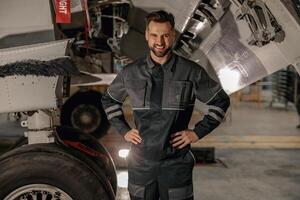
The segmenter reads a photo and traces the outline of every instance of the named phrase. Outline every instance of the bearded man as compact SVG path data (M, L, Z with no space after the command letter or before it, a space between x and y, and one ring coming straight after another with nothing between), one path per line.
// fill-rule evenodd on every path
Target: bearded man
M208 134L220 124L230 103L229 97L217 82L210 78L206 72L201 66L174 53L172 47L175 40L174 16L162 10L147 14L145 35L150 51L146 56L133 62L120 71L102 99L103 106L110 122L127 141L132 143L128 164L129 179L128 188L131 199L136 200L142 199L153 200L175 200L193 199L192 171L194 166L195 160L190 150L190 144L196 142ZM209 111L202 120L198 122L193 130L189 130L188 126L196 98L209 105ZM125 120L121 106L127 96L133 109L136 128L131 128Z

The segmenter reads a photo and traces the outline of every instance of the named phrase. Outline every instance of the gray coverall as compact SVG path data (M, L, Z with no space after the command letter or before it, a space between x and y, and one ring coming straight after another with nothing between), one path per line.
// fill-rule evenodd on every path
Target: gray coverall
M194 103L196 98L209 105L209 111L200 122L196 124L194 130L200 139L209 133L220 124L230 103L229 97L220 86L219 84L210 78L204 69L197 64L173 53L170 59L162 66L153 62L149 55L135 61L125 67L120 71L115 79L109 87L106 93L102 98L103 106L110 122L117 130L123 136L131 129L125 120L121 106L127 96L134 112L135 125L138 130L142 139L141 143L136 145L132 144L128 161L129 180L128 187L131 199L176 200L189 199L193 199L193 195L192 172L195 160L190 150L190 144L182 149L173 148L170 143L170 139L171 134L188 129L188 125L193 111Z

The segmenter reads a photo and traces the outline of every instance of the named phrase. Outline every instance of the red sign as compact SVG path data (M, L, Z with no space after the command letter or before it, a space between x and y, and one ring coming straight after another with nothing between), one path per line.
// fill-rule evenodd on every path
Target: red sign
M70 4L70 0L56 0L56 23L71 23L71 13Z

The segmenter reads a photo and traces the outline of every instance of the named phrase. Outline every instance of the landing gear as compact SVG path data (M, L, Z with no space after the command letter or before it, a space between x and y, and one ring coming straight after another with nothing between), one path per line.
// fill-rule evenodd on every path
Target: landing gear
M85 163L69 153L68 153L66 149L55 144L34 144L32 145L26 145L11 151L3 156L0 161L0 168L1 172L0 181L0 199L11 200L17 200L22 199L26 200L37 199L44 199L43 198L51 200L57 199L66 200L80 200L93 199L98 200L102 199L107 200L115 198L105 188L107 187L96 173Z
M117 187L117 182L115 168L112 160L106 149L91 136L82 133L72 128L58 127L56 130L59 140L54 143L25 145L27 138L18 142L24 146L18 147L3 155L0 159L0 171L2 172L0 178L0 199L11 200L17 200L22 199L26 200L41 199L50 200L54 199L69 200L84 200L88 199L97 200L110 200L115 199L115 195Z

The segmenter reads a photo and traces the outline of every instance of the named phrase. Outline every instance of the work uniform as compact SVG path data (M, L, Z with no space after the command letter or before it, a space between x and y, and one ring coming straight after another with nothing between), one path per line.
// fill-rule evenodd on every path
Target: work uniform
M194 157L190 151L190 144L183 149L173 148L170 142L171 138L171 134L188 129L188 125L193 111L194 103L196 98L209 105L209 111L200 122L196 124L194 130L200 139L209 133L220 124L230 103L229 97L220 86L219 84L210 78L204 69L197 64L191 61L172 53L170 59L162 65L153 62L149 55L146 56L126 66L117 76L108 89L102 100L103 105L108 118L112 125L123 136L131 129L125 120L121 106L127 96L133 109L134 118L136 127L139 132L142 139L141 143L136 145L132 144L128 161L129 180L128 187L129 192L132 199L153 199L172 200L193 199L192 171L195 161Z

